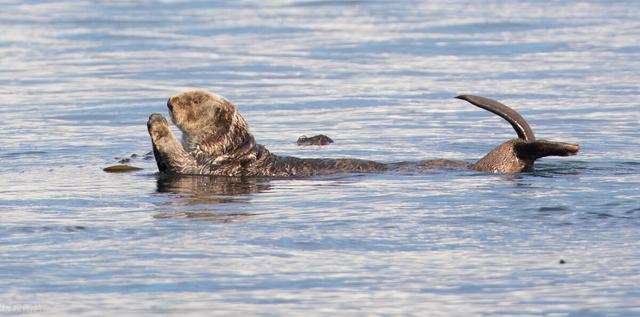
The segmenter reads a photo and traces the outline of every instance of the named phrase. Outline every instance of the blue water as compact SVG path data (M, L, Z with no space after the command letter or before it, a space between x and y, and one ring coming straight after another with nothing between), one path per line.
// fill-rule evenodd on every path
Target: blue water
M640 312L640 38L640 4L634 1L283 1L169 1L140 3L136 1L8 1L0 5L0 314L62 316L255 315L586 316L639 316ZM451 97L465 93L492 97L516 108L529 122L539 138L582 144L579 157L541 159L532 173L497 175L465 171L445 171L422 175L379 174L284 180L200 178L160 178L154 160L144 158L151 148L145 122L150 112L166 113L167 97L194 87L216 92L236 103L258 141L277 154L310 157L355 157L387 162L436 158L477 160L499 143L516 136L509 125L495 116ZM336 141L328 147L297 147L297 136L325 133ZM101 170L123 158L144 170L127 174L108 174Z

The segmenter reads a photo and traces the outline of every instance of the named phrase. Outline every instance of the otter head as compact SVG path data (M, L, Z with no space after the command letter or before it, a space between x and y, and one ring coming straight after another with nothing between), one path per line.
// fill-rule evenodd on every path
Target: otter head
M548 156L565 156L576 155L580 149L578 144L540 140L536 140L532 130L526 121L517 112L505 105L491 99L477 96L467 95L462 95L455 98L467 101L479 107L494 113L508 121L513 127L519 138L510 140L502 144L495 148L471 167L480 171L499 173L513 173L530 170L537 159Z
M203 91L189 91L170 97L167 103L172 120L183 133L183 143L186 150L196 156L212 158L222 155L234 150L243 145L250 136L248 125L238 112L236 106L219 95Z

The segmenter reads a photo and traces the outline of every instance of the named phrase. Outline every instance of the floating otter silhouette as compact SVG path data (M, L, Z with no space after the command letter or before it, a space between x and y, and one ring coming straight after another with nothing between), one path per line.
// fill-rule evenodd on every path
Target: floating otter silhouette
M514 173L532 169L535 160L547 156L564 156L575 155L579 150L578 144L536 140L530 127L520 115L509 107L491 99L469 95L462 95L457 97L496 114L508 121L516 131L518 138L510 140L498 146L474 164L463 161L439 159L414 162L382 163L368 160L354 159L302 158L274 155L262 145L256 143L245 120L239 113L234 105L221 96L203 91L189 91L171 97L167 103L172 120L182 132L182 142L178 141L172 132L166 119L160 114L151 114L147 124L153 147L153 152L160 172L171 174L182 174L261 177L285 177L326 175L342 173L365 173L389 171L420 172L445 168L471 169L485 172L500 173Z

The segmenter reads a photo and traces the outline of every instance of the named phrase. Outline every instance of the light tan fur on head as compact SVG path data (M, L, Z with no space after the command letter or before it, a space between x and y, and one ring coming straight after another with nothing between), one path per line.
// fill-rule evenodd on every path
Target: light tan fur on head
M215 158L235 150L243 145L250 137L249 127L244 119L238 112L236 106L221 96L204 91L188 91L169 98L167 104L173 121L183 133L183 144L186 150L197 158L204 159Z

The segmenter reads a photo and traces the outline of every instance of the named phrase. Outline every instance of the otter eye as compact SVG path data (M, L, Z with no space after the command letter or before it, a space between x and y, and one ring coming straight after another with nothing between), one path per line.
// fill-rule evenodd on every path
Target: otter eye
M200 99L195 99L191 101L193 102L192 103L197 105L198 104L200 103Z

